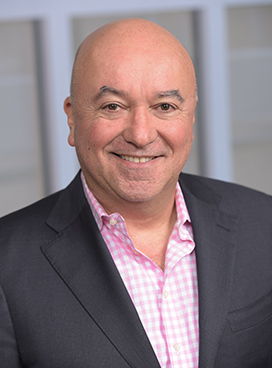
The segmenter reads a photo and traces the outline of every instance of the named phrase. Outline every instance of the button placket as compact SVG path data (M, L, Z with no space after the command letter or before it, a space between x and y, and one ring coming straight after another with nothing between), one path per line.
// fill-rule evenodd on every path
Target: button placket
M181 350L181 347L179 343L175 343L173 347L174 347L175 353L177 355L179 355Z

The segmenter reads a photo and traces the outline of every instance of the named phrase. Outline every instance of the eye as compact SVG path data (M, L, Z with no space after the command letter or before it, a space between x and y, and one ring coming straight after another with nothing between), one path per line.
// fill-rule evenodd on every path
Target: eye
M112 103L110 104L109 104L103 107L103 110L116 111L120 109L120 106L116 104Z
M171 105L167 104L164 104L160 105L161 110L166 111L168 111L171 107Z
M158 107L161 111L166 112L168 112L176 110L176 107L168 103L163 103L158 106Z

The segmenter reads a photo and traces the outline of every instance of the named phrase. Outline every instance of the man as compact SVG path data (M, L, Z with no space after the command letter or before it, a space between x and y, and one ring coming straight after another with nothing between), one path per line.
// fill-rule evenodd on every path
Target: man
M217 368L272 367L272 202L270 196L235 185L180 173L188 157L193 139L194 113L197 101L195 74L191 59L182 45L168 32L154 23L138 19L128 19L108 24L87 37L79 48L73 70L70 97L63 103L70 129L69 144L75 147L82 170L67 188L27 208L3 218L0 225L0 267L1 285L0 308L0 361L3 368L33 367L46 368L114 367L119 368L184 367Z

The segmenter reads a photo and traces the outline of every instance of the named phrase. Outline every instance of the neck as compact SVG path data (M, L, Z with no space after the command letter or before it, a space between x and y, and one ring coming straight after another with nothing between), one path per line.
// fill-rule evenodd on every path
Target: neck
M171 208L166 209L159 214L156 214L156 216L143 219L139 219L131 221L126 221L126 224L129 235L133 241L135 248L140 251L148 257L164 271L165 267L165 261L167 248L171 234L177 218L176 208L174 204Z
M175 189L170 196L164 195L162 199L156 198L156 200L142 203L129 203L124 206L115 206L114 210L106 206L104 208L108 213L119 212L125 220L128 233L133 241L135 248L143 253L155 263L164 271L165 265L165 258L168 242L177 218L175 202ZM120 201L118 204L122 204Z
M97 186L89 186L93 194L103 207L108 214L115 213L119 213L125 220L128 233L133 241L135 248L145 254L163 270L165 265L165 258L168 242L177 218L175 202L175 197L176 183L172 182L173 183L164 188L162 192L147 201L138 202L136 201L130 201L118 196L114 192L108 193L102 190Z

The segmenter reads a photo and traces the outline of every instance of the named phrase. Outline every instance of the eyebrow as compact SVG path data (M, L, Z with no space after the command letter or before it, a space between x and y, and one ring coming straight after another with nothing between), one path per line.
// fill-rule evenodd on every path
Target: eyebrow
M124 96L125 94L125 92L116 89L112 87L108 86L105 85L100 88L98 93L95 97L96 100L100 98L102 96L108 94L114 94L118 96Z
M174 90L162 91L158 93L157 92L157 96L158 98L171 97L175 97L181 102L185 101L184 100L180 93L178 89L177 90L173 89Z
M108 94L113 94L119 96L125 96L126 94L124 91L115 89L115 88L108 86L105 85L100 88L98 93L95 97L96 101L98 99L102 96ZM178 89L175 89L171 90L162 91L155 93L155 95L158 98L173 97L177 98L180 102L183 102L184 100L180 93Z

